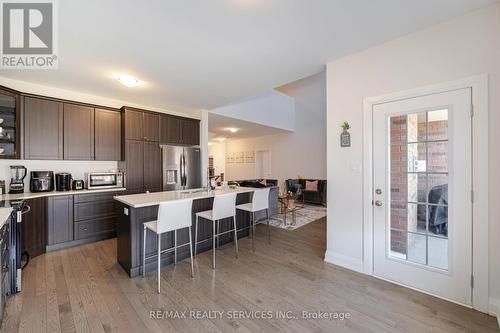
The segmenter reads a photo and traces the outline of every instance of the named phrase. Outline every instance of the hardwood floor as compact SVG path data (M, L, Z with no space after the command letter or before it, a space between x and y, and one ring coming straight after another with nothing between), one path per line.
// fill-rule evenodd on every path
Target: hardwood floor
M217 250L217 271L212 271L210 251L200 254L195 261L195 279L191 279L189 261L184 261L175 266L168 267L162 271L162 294L156 294L156 274L130 279L116 262L116 240L109 240L42 255L32 260L23 272L23 291L8 300L2 332L217 332L272 332L276 331L313 332L455 332L460 331L499 332L495 318L424 294L324 263L326 224L324 218L294 231L272 228L272 244L268 246L264 226L258 226L256 252L252 253L250 238L239 240L239 259L235 259L232 243ZM221 318L216 317L204 320L190 319L150 319L151 310L172 311L290 311L300 319L231 319L228 312ZM352 318L341 320L322 319L314 320L301 318L302 311L327 311L348 313Z

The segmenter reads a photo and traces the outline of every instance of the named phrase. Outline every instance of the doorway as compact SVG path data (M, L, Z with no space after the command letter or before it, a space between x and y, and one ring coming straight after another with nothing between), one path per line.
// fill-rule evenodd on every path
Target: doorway
M472 94L471 87L399 100L374 105L372 109L373 168L373 275L468 306L472 306L472 200L472 135L471 116Z
M255 153L255 170L256 178L259 179L267 179L271 177L271 163L270 154L269 150L256 150Z

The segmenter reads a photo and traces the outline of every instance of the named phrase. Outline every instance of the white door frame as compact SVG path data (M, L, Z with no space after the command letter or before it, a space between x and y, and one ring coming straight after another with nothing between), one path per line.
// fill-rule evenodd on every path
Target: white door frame
M489 151L488 120L489 110L488 75L484 74L467 78L384 95L367 98L363 101L363 218L363 270L365 274L373 275L373 208L372 204L373 196L373 131L372 127L373 121L372 111L374 105L427 95L465 88L472 88L472 99L474 116L472 123L472 164L472 180L474 192L472 224L473 231L472 240L472 273L474 277L474 285L472 291L472 307L482 312L488 313L489 301L489 243L488 239L489 219L489 173Z

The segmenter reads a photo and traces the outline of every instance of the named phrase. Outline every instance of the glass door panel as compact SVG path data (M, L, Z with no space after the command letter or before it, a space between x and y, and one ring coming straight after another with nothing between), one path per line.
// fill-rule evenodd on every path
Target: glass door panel
M448 127L448 109L433 111L390 116L390 182L391 186L390 193L391 205L389 223L391 231L390 236L389 256L415 263L445 270L449 268L448 257Z

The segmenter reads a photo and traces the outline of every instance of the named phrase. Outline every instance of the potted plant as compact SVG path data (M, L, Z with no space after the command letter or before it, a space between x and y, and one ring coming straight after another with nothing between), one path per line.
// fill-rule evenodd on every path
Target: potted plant
M348 131L351 127L349 123L346 121L344 121L340 126L343 130L340 136L341 142L341 147L350 147L351 143L350 137L350 133Z

